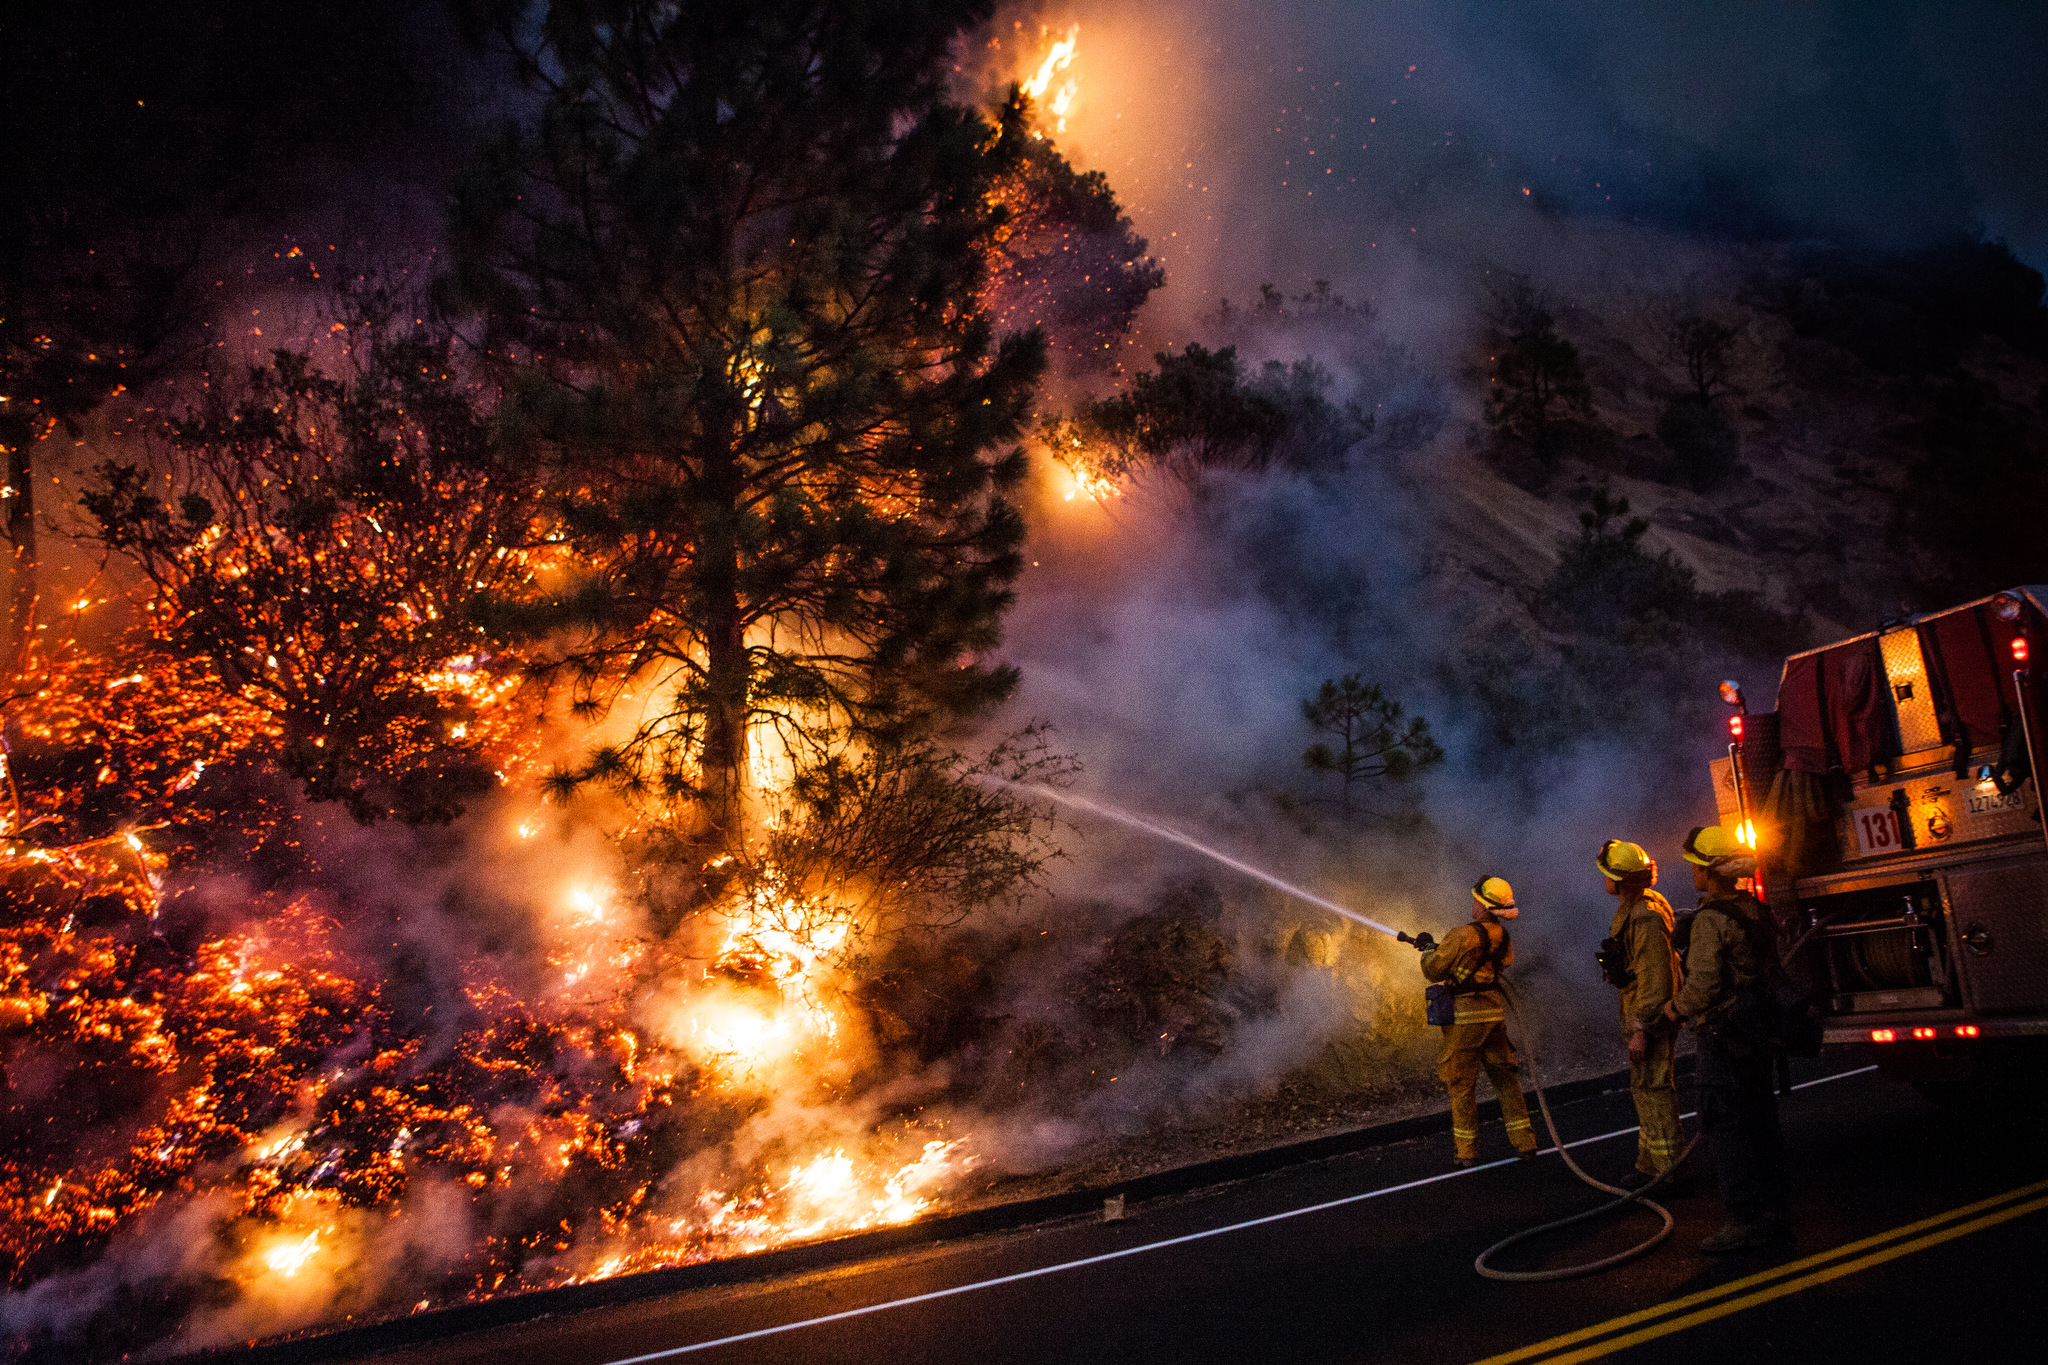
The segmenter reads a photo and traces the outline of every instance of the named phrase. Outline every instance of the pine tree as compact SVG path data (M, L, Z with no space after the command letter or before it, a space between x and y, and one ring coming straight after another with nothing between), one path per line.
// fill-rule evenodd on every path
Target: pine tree
M1007 495L1025 473L1018 438L1046 360L1037 333L998 339L979 299L1005 218L990 189L1017 164L1026 135L1018 101L994 122L948 98L951 45L989 12L979 0L889 0L875 4L609 0L544 6L501 0L482 16L540 96L536 116L501 136L484 172L458 195L449 299L479 317L508 382L505 435L542 473L581 573L525 624L561 644L550 665L591 715L633 692L636 725L561 779L602 781L700 815L706 836L735 848L743 841L752 745L768 727L799 766L823 760L850 736L885 742L996 701L1014 686L1014 671L987 663L1021 558L1022 520Z
M1592 420L1591 391L1576 346L1558 334L1556 320L1545 301L1524 282L1516 281L1497 294L1490 312L1485 340L1490 350L1485 422L1493 429L1528 444L1544 456L1554 455L1560 436L1573 424Z
M1331 735L1337 744L1318 741L1303 753L1302 762L1310 770L1340 778L1340 808L1348 815L1353 809L1354 787L1376 777L1399 783L1443 761L1445 754L1431 735L1425 718L1411 717L1403 726L1403 703L1387 695L1380 684L1367 684L1359 673L1338 679L1324 680L1315 696L1301 701L1303 718L1312 728Z

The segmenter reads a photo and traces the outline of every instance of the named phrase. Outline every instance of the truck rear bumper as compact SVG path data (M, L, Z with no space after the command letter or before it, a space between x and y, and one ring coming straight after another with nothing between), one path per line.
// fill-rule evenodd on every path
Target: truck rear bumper
M1985 1018L1960 1010L1859 1013L1852 1018L1839 1016L1824 1021L1824 1043L1860 1043L1881 1046L1944 1041L1963 1043L1986 1039L2034 1036L2048 1036L2048 1016ZM1874 1036L1890 1032L1889 1039Z

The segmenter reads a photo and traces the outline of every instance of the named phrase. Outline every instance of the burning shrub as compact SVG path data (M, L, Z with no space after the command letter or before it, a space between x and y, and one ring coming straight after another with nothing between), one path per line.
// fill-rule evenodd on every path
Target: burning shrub
M508 703L519 676L471 607L482 595L523 595L544 569L530 535L531 496L525 483L495 456L483 395L455 371L449 337L394 328L385 302L355 318L348 375L329 377L306 354L278 349L239 386L221 385L168 431L149 465L107 463L83 501L103 544L136 560L154 590L144 612L155 653L204 667L200 681L264 717L274 760L316 800L338 800L360 820L447 821L520 752L525 728Z

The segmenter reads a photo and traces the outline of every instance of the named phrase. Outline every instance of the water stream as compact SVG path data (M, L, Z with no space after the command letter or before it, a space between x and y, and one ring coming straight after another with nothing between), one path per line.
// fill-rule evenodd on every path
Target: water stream
M1041 796L1072 808L1079 809L1182 846L1301 900L1332 912L1389 936L1399 937L1399 931L1383 923L1298 887L1274 875L1215 849L1185 834L1115 807L1101 804L1076 795L1043 785L1013 783L1000 779L991 779L1018 790Z

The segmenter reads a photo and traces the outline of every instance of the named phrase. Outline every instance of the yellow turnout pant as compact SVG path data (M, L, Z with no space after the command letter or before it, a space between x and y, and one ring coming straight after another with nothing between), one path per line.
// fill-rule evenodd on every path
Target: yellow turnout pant
M1673 1166L1684 1146L1674 1076L1675 1034L1658 1028L1647 1035L1647 1049L1642 1061L1630 1061L1630 1087L1640 1125L1636 1169L1646 1175L1657 1175Z
M1519 1079L1517 1059L1502 1022L1496 1021L1456 1023L1442 1027L1438 1073L1448 1092L1457 1157L1474 1158L1479 1152L1477 1080L1483 1067L1499 1099L1509 1141L1520 1151L1535 1151L1536 1141Z

